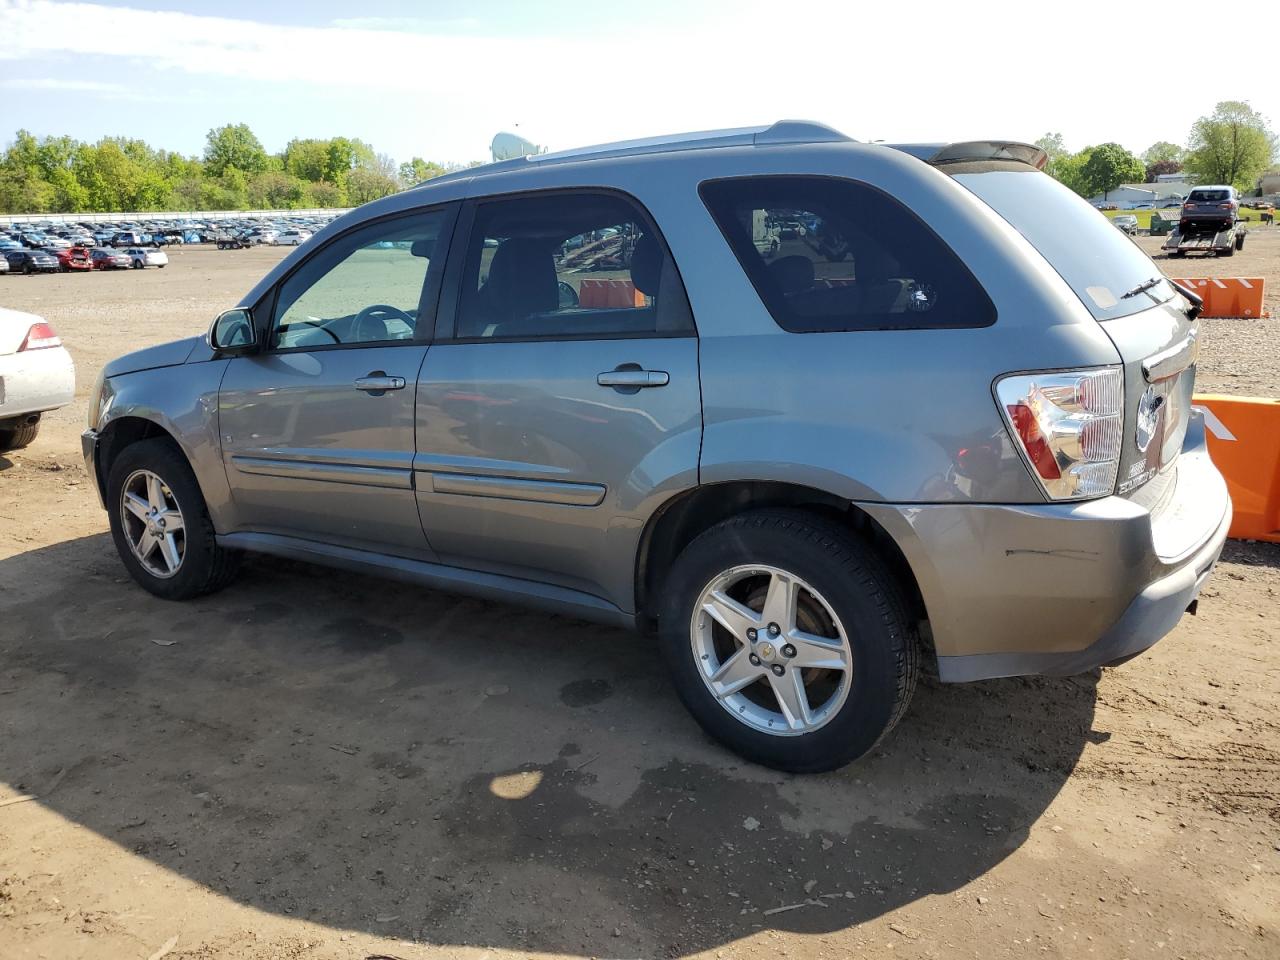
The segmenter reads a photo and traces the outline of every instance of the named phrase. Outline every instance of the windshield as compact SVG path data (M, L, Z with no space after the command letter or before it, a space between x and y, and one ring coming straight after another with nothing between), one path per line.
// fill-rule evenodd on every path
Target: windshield
M1135 313L1176 296L1176 292L1147 254L1086 201L1049 176L1025 165L1006 163L942 167L1013 226L1037 249L1065 280L1097 320L1108 320ZM1139 287L1146 287L1139 294L1125 295ZM1153 278L1159 282L1145 286Z

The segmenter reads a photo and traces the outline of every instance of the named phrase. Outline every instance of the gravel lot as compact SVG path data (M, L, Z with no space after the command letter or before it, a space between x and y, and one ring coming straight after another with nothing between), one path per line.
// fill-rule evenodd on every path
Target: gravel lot
M1152 257L1169 277L1256 277L1265 279L1264 310L1269 311L1270 317L1249 320L1207 319L1203 321L1203 346L1197 378L1197 388L1200 392L1272 397L1280 396L1280 226L1251 229L1244 249L1231 258L1194 256L1172 259L1159 252L1163 237L1140 237L1137 241Z
M77 359L80 394L26 451L0 456L0 958L230 958L234 960L569 956L896 957L1280 957L1280 548L1232 542L1194 617L1144 657L1080 678L923 686L902 726L873 756L836 774L798 779L745 765L707 741L675 701L653 652L630 636L590 625L274 559L254 559L230 590L186 605L164 604L127 582L78 456L85 397L104 360L134 348L203 330L216 312L234 302L283 252L175 250L165 271L0 279L0 304L44 314ZM1206 389L1280 396L1280 320L1207 321L1199 384ZM1280 315L1280 230L1259 234L1232 260L1157 262L1185 274L1267 276L1271 311Z

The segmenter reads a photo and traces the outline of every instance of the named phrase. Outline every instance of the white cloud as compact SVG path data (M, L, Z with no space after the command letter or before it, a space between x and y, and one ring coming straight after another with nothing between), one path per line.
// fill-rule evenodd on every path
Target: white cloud
M67 78L31 77L18 77L0 81L0 88L75 94L79 93L105 99L141 102L169 102L189 99L161 91L151 90L142 85L128 85L111 82Z
M470 17L446 19L436 19L421 17L394 17L372 16L368 17L338 18L330 21L330 26L342 29L423 32L438 31L444 29L478 29L484 25L479 18Z
M1264 57L1234 61L1231 70L1209 72L1180 97L1147 96L1135 76L1100 45L1103 27L1117 16L1114 5L1079 3L1069 16L1052 7L1001 0L976 6L936 0L874 4L817 0L766 4L754 1L688 4L676 23L673 14L626 18L588 33L556 31L572 7L548 8L542 37L524 39L483 27L445 34L442 21L351 17L323 26L287 26L212 16L38 0L0 0L0 62L86 56L141 62L207 87L209 99L226 98L224 115L247 113L244 105L294 107L276 126L303 127L306 119L358 131L403 157L429 148L441 157L478 157L495 131L513 128L551 149L668 132L754 124L791 116L821 120L863 139L946 140L990 136L1032 139L1049 130L1061 130L1072 148L1113 139L1139 150L1158 139L1181 139L1196 116L1209 111L1216 100L1245 98L1280 123L1280 90ZM1171 0L1162 9L1170 23L1194 15L1195 4Z

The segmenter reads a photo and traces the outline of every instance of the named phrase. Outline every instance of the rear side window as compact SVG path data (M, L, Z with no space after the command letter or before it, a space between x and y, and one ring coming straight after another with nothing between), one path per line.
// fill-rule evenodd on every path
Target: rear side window
M922 221L892 197L864 183L838 178L778 176L713 181L702 184L701 195L766 307L782 328L797 333L867 330L981 327L995 323L995 308L986 293L952 250Z
M692 320L682 283L662 241L648 219L633 202L616 194L559 192L486 202L477 206L465 264L456 330L459 340L568 339L681 335L692 332Z

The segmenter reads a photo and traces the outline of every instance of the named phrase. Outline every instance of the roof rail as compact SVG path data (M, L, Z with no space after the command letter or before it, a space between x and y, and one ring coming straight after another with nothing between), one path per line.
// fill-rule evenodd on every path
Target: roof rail
M576 148L544 154L527 156L464 169L426 181L416 186L425 186L475 176L483 176L532 164L543 165L585 160L595 160L710 148L832 142L854 142L852 138L824 124L799 120L783 120L771 125L704 131L654 137Z

